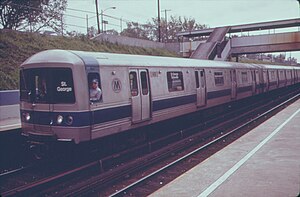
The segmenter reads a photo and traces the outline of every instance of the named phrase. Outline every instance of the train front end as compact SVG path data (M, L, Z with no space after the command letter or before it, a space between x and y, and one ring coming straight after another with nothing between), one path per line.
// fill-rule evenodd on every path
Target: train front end
M55 142L71 142L78 143L90 140L90 118L88 98L88 89L83 85L87 83L85 77L81 77L85 71L83 62L79 57L68 51L56 50L50 50L36 54L25 61L20 68L20 112L22 127L22 133L28 140L32 144L49 144Z

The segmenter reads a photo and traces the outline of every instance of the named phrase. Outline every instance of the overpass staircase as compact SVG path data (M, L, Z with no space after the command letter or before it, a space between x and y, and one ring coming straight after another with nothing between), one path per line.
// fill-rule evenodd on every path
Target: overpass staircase
M230 44L229 42L225 40L225 36L231 28L228 26L226 27L219 27L214 29L205 43L201 43L191 55L190 58L199 59L204 59L213 60L218 58L220 60L225 58L226 59L229 53L230 49ZM226 56L226 51L228 51L228 52ZM229 50L227 49L229 46ZM225 53L222 52L224 51Z

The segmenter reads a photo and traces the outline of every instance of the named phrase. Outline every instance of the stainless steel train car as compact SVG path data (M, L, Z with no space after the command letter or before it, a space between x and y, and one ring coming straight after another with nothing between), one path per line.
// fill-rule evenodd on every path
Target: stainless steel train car
M49 50L35 54L24 62L20 67L20 109L23 135L35 142L54 141L70 141L77 144L82 142L89 141L128 130L197 111L259 94L292 85L300 82L300 68L288 66L260 65L178 58L132 55L91 52L56 50ZM95 81L101 91L101 97L94 99L90 99L90 88Z

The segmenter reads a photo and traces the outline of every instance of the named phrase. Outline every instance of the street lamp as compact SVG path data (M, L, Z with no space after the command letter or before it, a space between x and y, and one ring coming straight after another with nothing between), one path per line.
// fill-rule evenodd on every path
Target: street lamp
M101 25L102 33L104 32L103 29L104 31L103 26L103 15L106 10L112 9L116 9L116 7L109 7L103 10L101 10Z
M167 12L172 10L169 9L165 9L160 12L165 12L165 22L166 28L165 32L166 30L165 37L165 42L169 41L168 40L168 27L167 16Z

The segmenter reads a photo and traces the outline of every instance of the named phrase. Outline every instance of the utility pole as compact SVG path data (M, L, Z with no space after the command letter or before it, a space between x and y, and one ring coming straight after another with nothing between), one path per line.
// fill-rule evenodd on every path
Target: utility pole
M89 33L88 20L88 14L86 14L86 19L87 31L87 35L89 38Z
M61 14L61 33L63 37L64 35L64 24L63 21L64 23L63 18L63 14Z
M120 21L120 33L121 33L123 29L122 30L122 25L123 21L121 16Z
M297 0L299 4L299 19L300 17L300 0ZM300 26L298 26L298 31L300 31Z
M164 12L165 12L165 17L166 29L165 42L169 41L168 40L168 27L167 16L167 12L172 10L168 9L169 10L165 9L164 9L164 10L161 11Z
M96 6L96 12L97 24L98 30L98 34L100 34L100 27L99 18L98 5L98 0L95 0Z
M105 32L104 31L104 27L103 16L103 10L101 10L101 15L100 13L101 17L101 33Z
M161 30L160 15L160 1L158 0L158 41L161 42Z

